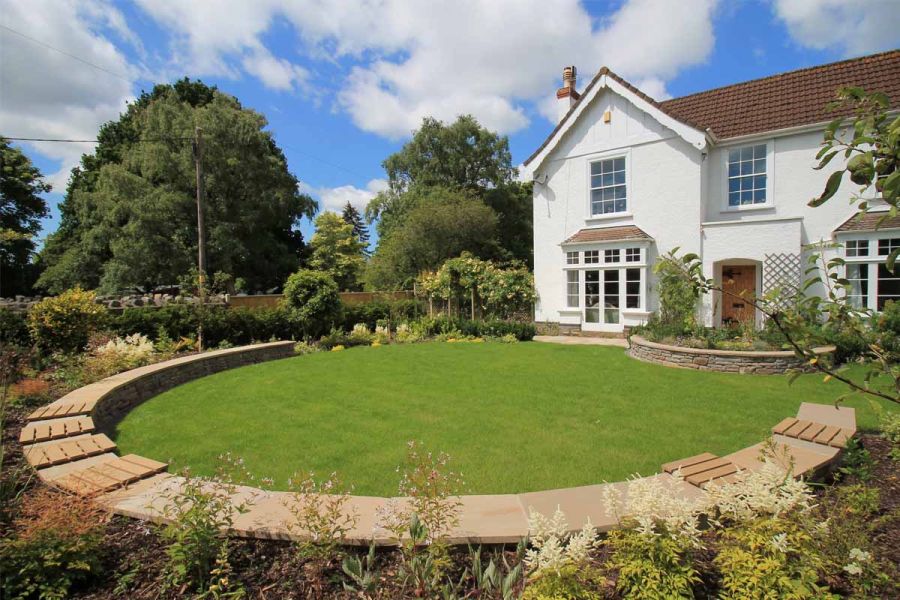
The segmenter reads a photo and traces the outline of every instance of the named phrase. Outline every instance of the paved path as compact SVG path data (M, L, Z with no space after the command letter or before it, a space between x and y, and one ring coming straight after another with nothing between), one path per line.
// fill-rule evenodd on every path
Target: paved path
M539 342L552 343L567 345L590 345L609 346L627 348L628 346L627 340L620 338L590 337L557 335L559 336L550 336L540 335L534 337L533 341Z

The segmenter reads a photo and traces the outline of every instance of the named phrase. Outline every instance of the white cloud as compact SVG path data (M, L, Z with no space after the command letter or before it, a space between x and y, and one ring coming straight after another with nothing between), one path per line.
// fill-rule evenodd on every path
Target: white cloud
M257 50L243 59L243 67L249 73L255 76L268 88L283 91L289 91L297 87L305 86L309 78L309 72L301 66L293 64L286 60L274 57L266 50Z
M0 0L0 12L4 26L81 58L119 76L110 75L4 29L0 31L0 130L8 136L78 139L93 139L103 122L117 117L132 96L132 80L138 72L111 41L96 32L106 29L131 42L136 40L118 9L103 0L76 2L55 2L51 0L36 0L26 3L9 0ZM31 147L47 158L61 162L61 170L47 176L55 191L63 193L70 170L79 160L82 153L93 151L94 144L30 143Z
M255 77L268 88L279 91L290 91L296 88L302 88L309 75L306 69L283 58L273 56L263 43L262 36L270 27L277 12L288 1L260 0L249 2L242 0L137 0L142 9L170 33L170 70L190 73L195 76L212 75L237 79L245 72Z
M196 74L211 73L236 77L244 69L275 90L301 86L312 76L286 60L270 56L262 37L276 21L292 25L309 56L324 60L323 75L312 87L331 86L339 109L347 112L359 128L390 138L404 138L426 115L448 120L469 112L490 128L507 134L527 126L533 101L553 121L557 112L545 110L558 84L562 66L575 63L587 78L605 64L628 78L651 82L655 95L665 97L664 83L685 67L706 60L714 42L712 18L717 0L690 0L687 6L667 0L628 0L616 11L598 22L578 0L431 0L427 5L409 0L262 0L251 4L237 0L138 0L144 10L173 33L173 55ZM354 65L343 73L336 59L349 58Z
M358 188L352 185L348 185L330 188L326 187L315 187L301 182L300 187L301 191L309 194L318 199L320 211L331 211L340 213L343 208L348 202L362 213L365 209L366 205L379 192L387 189L389 183L384 179L371 179L364 188Z
M892 48L897 44L900 25L900 3L896 0L775 0L774 9L776 16L785 23L791 37L799 44L819 50L837 47L847 56L861 55Z

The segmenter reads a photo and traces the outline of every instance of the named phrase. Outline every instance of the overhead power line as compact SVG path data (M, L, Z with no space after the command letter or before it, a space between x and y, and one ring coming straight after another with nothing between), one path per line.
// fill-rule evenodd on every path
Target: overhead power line
M101 143L101 141L96 139L71 139L41 138L14 137L0 135L0 138L12 141L46 142L69 143ZM151 142L185 141L194 139L188 135L187 137L150 138L133 140L125 140L134 143Z
M40 46L58 53L112 76L131 84L133 83L133 79L124 76L71 53L55 47L42 41L4 25L0 25L0 29L7 31Z

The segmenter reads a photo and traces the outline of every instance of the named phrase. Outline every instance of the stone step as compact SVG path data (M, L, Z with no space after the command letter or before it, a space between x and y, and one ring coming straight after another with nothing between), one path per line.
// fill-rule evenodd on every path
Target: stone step
M79 400L67 402L55 402L37 409L30 414L27 418L28 421L35 421L81 415L88 415L92 411L96 404L96 400Z
M34 468L42 468L65 463L108 452L115 451L116 445L104 434L84 436L66 440L29 445L22 450L26 459Z
M165 471L167 464L131 454L113 459L81 470L70 473L55 480L54 484L70 491L82 494L93 495L108 492Z
M54 440L94 432L94 424L91 418L87 416L78 416L76 417L67 417L42 421L35 421L27 423L21 430L19 441L22 445Z

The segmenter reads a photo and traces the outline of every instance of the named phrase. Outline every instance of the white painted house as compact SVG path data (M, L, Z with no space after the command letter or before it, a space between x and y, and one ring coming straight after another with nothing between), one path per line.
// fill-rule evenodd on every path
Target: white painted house
M586 331L621 332L625 327L643 323L658 306L651 266L658 256L676 248L701 255L706 275L735 289L761 293L776 285L799 284L806 245L821 241L845 243L849 277L855 281L855 300L877 310L887 299L900 298L900 280L882 267L890 248L900 244L900 218L884 223L875 231L875 218L847 221L856 213L848 198L859 189L847 179L837 195L819 208L808 208L807 202L822 191L829 172L813 170L826 124L840 114L826 109L840 87L854 85L889 94L895 110L900 104L900 50L814 67L664 101L658 103L605 67L578 94L574 66L564 70L564 87L557 92L561 121L525 164L525 175L534 182L534 268L538 297L535 320ZM704 299L701 318L708 325L759 317L740 302L713 296Z

